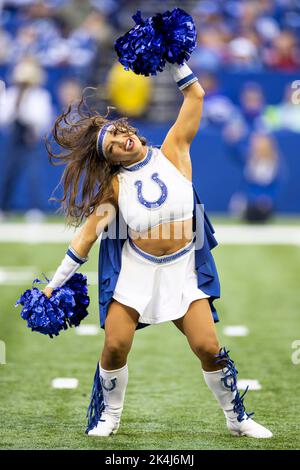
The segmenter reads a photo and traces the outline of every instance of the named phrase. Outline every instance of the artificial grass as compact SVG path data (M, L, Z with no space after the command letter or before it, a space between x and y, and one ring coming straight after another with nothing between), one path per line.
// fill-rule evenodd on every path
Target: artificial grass
M262 440L232 437L228 434L222 412L204 383L199 362L190 350L185 338L171 322L153 326L137 331L129 358L129 380L121 426L116 436L100 439L87 437L84 433L86 421L85 416L95 368L103 343L104 332L92 337L78 336L73 329L65 331L53 339L31 332L19 315L20 308L14 309L13 305L21 292L30 286L1 286L0 339L6 343L7 364L0 366L0 449L103 449L110 450L161 449L189 450L200 449L300 449L300 425L297 417L299 406L299 365L294 365L291 360L293 341L300 339L298 330L300 257L299 248L284 246L222 246L214 250L222 285L222 298L216 304L221 321L217 326L221 343L229 348L239 371L239 378L256 379L262 384L262 390L248 392L245 402L247 411L255 411L254 419L270 428L274 434L273 439ZM1 266L36 266L37 274L55 270L65 250L65 245L42 245L0 244ZM53 390L50 385L54 377L77 377L80 386L74 390ZM251 333L246 337L224 337L222 331L223 325L247 325ZM96 286L90 286L91 301L90 314L85 323L98 323L97 290ZM88 265L81 270L95 271L97 266L97 247L93 247Z
M262 223L258 223L257 226L272 225L284 225L286 224L294 226L300 226L300 221L299 214L295 213L287 214L279 213L266 222L266 224ZM237 216L235 216L225 213L209 212L209 216L213 224L234 225L244 225L248 223L243 220ZM26 218L24 212L16 213L18 212L13 212L6 215L4 222L11 223L27 223ZM65 217L54 213L44 212L45 219L39 223L43 223L58 224L58 223L65 224Z

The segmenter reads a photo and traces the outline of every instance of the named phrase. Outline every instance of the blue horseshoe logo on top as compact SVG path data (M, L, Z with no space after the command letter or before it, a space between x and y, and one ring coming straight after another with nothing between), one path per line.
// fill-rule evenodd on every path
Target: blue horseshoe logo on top
M142 186L143 184L141 180L138 180L134 183L137 188L137 194L139 202L145 207L149 209L152 209L160 207L165 201L166 200L168 195L168 191L167 187L163 181L158 177L158 173L156 172L151 175L151 179L158 184L161 190L161 196L155 201L148 201L143 197L142 192Z

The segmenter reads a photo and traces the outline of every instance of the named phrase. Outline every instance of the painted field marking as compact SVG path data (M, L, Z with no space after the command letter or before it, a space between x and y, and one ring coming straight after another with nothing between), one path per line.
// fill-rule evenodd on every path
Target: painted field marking
M12 285L16 285L23 284L27 282L33 281L36 272L36 268L31 266L24 266L20 267L18 266L10 267L6 267L0 266L0 284Z
M52 380L51 384L52 388L59 389L76 389L78 386L78 379L74 378L56 378Z
M99 326L94 324L83 324L75 328L75 334L81 336L94 336L99 334L100 330Z
M264 226L240 225L216 225L215 227L217 240L220 244L239 245L293 245L300 246L300 226L282 225L268 225Z
M242 225L224 225L215 224L215 235L217 240L220 244L239 245L293 245L300 246L300 226L288 225L275 225L253 226L248 224ZM75 228L68 229L64 224L58 223L54 224L44 223L35 224L25 223L2 223L0 233L0 243L20 243L24 244L49 243L69 243L76 232ZM101 235L98 240L100 242Z
M27 266L19 267L10 267L0 266L0 285L23 285L29 284L27 288L31 288L32 283L35 278L39 278L40 280L44 280L42 276L41 270L36 267L25 267ZM82 273L87 276L88 281L88 285L97 285L98 281L98 272L94 271L90 271ZM45 273L48 279L52 278L55 272ZM46 284L34 285L42 291Z
M229 336L237 337L242 336L247 336L249 333L249 329L245 326L240 325L236 325L234 326L225 326L223 329L223 331L224 335Z
M246 389L248 385L249 390L257 391L262 389L262 387L258 380L248 379L241 379L237 381L237 388L240 390L246 390Z

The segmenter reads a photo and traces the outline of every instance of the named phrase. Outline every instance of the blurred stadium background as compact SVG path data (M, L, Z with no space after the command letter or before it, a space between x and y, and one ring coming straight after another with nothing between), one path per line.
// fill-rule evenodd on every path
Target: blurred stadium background
M257 449L299 449L299 421L295 419L299 382L298 361L291 358L300 334L295 325L299 325L300 227L300 0L188 0L184 1L96 0L0 0L0 284L1 296L0 329L1 448L186 449ZM227 436L222 416L199 378L199 366L173 325L165 324L138 332L130 359L131 372L122 427L112 442L92 441L83 436L84 419L94 368L103 339L103 333L86 338L71 330L52 341L28 331L13 306L20 293L42 272L50 276L60 261L72 234L64 229L64 221L55 212L58 206L49 199L61 176L61 167L50 167L43 141L58 114L72 101L78 99L86 86L96 87L97 111L105 113L107 105L114 105L121 116L126 115L151 143L159 145L176 117L182 98L167 72L148 79L125 72L115 59L114 41L134 24L130 18L139 8L144 16L179 6L192 15L197 25L198 43L189 63L206 90L203 120L192 147L194 182L216 227L216 236L222 245L214 251L222 282L222 297L217 306L222 321L218 327L221 339L231 350L238 363L241 378L258 380L263 389L249 393L249 408L256 410L257 419L270 427L276 436L270 441L235 440ZM97 324L98 313L96 279L98 246L94 246L88 268L91 298L90 316L86 324ZM53 390L50 385L54 377L76 377L79 381L78 390ZM226 336L224 327L244 324L250 332L246 338Z

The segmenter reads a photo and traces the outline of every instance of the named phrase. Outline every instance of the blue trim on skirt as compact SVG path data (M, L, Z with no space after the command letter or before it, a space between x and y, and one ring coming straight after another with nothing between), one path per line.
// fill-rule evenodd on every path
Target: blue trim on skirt
M129 238L129 243L135 252L144 258L154 263L161 264L168 263L175 260L179 258L191 250L194 244L195 240L195 238L189 242L186 246L180 249L176 252L169 255L165 255L161 256L158 257L150 254L142 250L134 243L130 237Z
M219 319L218 314L214 306L214 301L220 297L220 286L218 274L211 251L218 244L214 236L214 229L209 219L203 209L194 184L193 183L194 195L193 230L198 240L202 240L204 235L204 242L202 248L195 247L195 268L197 272L198 284L199 289L210 296L209 301L211 308L214 321L218 323ZM98 288L99 296L100 325L103 329L109 305L112 299L115 288L121 268L122 260L122 249L124 244L128 237L128 233L126 238L121 238L119 231L119 222L122 216L119 210L116 215L116 231L115 238L105 238L101 240L99 256L99 284ZM204 218L204 232L198 234L196 219L201 220ZM147 324L138 323L136 329L140 329L149 325ZM122 223L126 226L124 219Z

